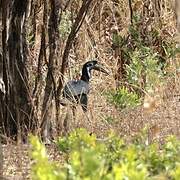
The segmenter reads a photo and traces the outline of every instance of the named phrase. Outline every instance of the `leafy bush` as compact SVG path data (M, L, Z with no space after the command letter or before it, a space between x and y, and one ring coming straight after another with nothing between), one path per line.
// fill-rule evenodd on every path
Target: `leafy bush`
M32 179L45 180L54 180L65 179L65 175L61 172L59 167L55 163L51 162L48 161L48 159L46 151L44 145L43 145L39 142L38 138L34 136L30 136L30 142L32 146L32 150L31 155L32 159L34 160L32 168Z
M129 107L131 108L136 106L140 104L140 99L138 95L134 92L129 92L127 88L126 87L122 87L117 90L113 91L113 90L108 92L107 95L107 97L110 103L114 104L117 108L125 108Z
M143 20L140 16L136 14L133 18L133 23L130 25L126 36L120 34L116 32L112 35L112 41L113 47L117 47L121 50L120 57L124 63L124 67L125 71L124 76L124 81L131 86L131 90L132 88L139 96L143 95L143 92L154 92L156 88L160 86L164 81L166 75L168 75L167 67L170 66L171 62L179 50L175 46L174 40L170 37L163 37L163 34L160 29L153 24L153 28L143 28L145 27L149 27Z
M67 38L67 37L70 32L72 23L70 18L71 14L69 11L65 11L67 12L62 12L61 21L59 27L59 29L60 35L63 40Z
M129 83L135 86L137 86L141 89L146 90L148 91L153 89L159 85L162 80L163 75L162 72L161 67L158 63L158 58L156 53L153 53L151 49L147 47L141 47L141 49L137 50L136 50L130 54L131 59L129 65L128 64L126 68L127 74L127 78Z
M180 176L180 142L173 137L170 137L164 145L163 144L160 150L158 144L154 143L150 145L146 145L145 142L146 138L137 136L132 142L127 144L120 138L112 132L111 132L107 138L103 139L98 139L95 135L91 135L83 129L78 129L70 134L68 137L63 137L58 139L57 144L66 162L58 166L55 163L49 162L44 147L35 137L31 137L31 143L33 147L32 156L34 160L33 167L32 166L33 179L47 179L51 180L58 179L80 179L109 180L113 179L118 180L123 180L127 179L132 180L139 180L158 179L158 177L165 179L173 179L178 180Z

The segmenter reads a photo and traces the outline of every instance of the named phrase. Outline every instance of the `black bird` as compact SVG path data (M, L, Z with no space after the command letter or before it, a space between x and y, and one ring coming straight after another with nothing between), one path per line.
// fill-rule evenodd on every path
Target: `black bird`
M95 60L93 60L87 62L83 65L81 79L79 80L72 80L68 82L67 83L64 88L63 91L63 97L67 98L69 100L74 103L80 103L84 112L88 111L87 110L88 97L87 96L89 92L90 87L89 86L89 81L91 77L91 70L95 70L100 71L107 74L109 73Z

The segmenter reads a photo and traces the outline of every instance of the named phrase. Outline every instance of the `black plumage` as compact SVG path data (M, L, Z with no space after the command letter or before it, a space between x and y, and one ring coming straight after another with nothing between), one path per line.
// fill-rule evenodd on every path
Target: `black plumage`
M67 82L63 90L63 97L67 98L69 100L74 103L80 103L84 112L88 111L87 110L88 98L87 94L88 95L90 89L89 85L89 81L91 77L91 70L95 70L103 72L107 74L109 73L95 60L91 61L89 61L83 65L82 71L82 75L80 80L72 80L68 82Z

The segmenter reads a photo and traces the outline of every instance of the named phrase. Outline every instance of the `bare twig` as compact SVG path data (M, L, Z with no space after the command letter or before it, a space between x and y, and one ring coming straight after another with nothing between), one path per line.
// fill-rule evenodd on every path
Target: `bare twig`
M133 15L132 2L131 0L128 0L130 12L130 17L131 25L133 22Z
M65 48L62 59L61 72L61 76L58 81L57 95L59 96L61 92L63 85L63 77L67 67L68 63L68 58L70 50L72 46L72 44L81 26L88 11L89 7L93 0L83 0L82 6L81 7L78 13L74 23L72 27L71 31L68 37Z

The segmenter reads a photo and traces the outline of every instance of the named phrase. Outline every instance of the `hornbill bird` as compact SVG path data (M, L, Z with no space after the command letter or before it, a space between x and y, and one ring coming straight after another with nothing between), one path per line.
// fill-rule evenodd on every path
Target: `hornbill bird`
M88 111L87 110L88 96L87 96L89 92L90 88L89 83L89 81L91 77L91 71L94 70L100 71L106 74L110 74L102 67L102 65L97 62L99 61L94 60L86 62L84 65L83 64L81 79L79 80L72 80L67 82L63 90L63 97L68 99L69 100L74 103L80 103L84 112Z

